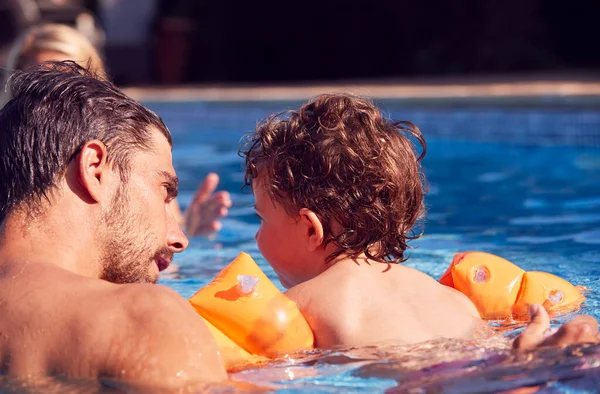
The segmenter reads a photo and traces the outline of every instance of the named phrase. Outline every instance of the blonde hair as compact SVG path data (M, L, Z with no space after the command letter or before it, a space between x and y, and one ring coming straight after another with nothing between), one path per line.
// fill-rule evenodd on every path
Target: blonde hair
M37 54L46 51L62 53L85 68L87 68L100 79L107 79L105 68L99 52L87 38L75 29L67 25L59 24L42 24L31 28L24 33L13 45L8 55L7 62L2 83L2 90L4 90L8 77L16 70L22 70L26 68L37 64L33 58Z

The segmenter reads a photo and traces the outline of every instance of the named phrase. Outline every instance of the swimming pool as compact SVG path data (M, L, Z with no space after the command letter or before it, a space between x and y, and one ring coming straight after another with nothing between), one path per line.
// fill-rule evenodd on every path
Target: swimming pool
M408 264L438 278L458 251L480 250L498 254L529 270L545 270L591 289L582 310L600 319L600 114L581 109L465 108L403 107L397 102L387 101L380 104L395 119L411 120L421 127L429 144L424 164L430 185L425 235L415 242ZM533 359L508 352L504 341L477 341L439 340L412 346L390 346L319 352L278 360L266 366L239 371L231 375L234 384L211 388L216 392L275 390L282 393L303 392L450 392L497 392L534 384L547 392L596 392L600 386L600 346L577 346L566 349L550 349L538 352ZM187 298L208 282L241 251L249 252L277 285L277 278L258 252L253 236L259 224L252 208L253 196L239 192L243 177L241 158L237 154L240 138L267 114L287 108L297 108L299 102L185 102L153 102L146 104L161 115L173 133L175 166L181 181L180 201L186 206L206 172L215 171L221 175L221 187L231 192L234 204L221 232L212 239L195 238L185 252L175 257L181 271L175 276L163 276L160 281ZM99 387L93 382L52 379L32 384L0 376L0 393L45 392L122 392ZM512 326L508 333L514 333L520 327ZM566 315L554 322L560 322L572 316Z
M423 165L431 188L426 200L428 210L424 236L416 241L407 264L438 278L458 251L480 250L498 254L529 270L548 271L590 289L583 311L600 319L600 114L584 109L462 108L403 108L392 101L380 103L392 118L412 121L422 128L429 148ZM284 359L265 367L250 369L233 374L232 379L279 391L339 392L379 391L408 392L467 392L498 391L535 384L553 392L579 392L600 387L600 346L538 352L535 360L525 360L506 351L500 342L441 341L417 346L355 349L344 352L315 353L302 360ZM273 281L279 285L275 275L258 251L253 237L259 223L252 210L253 196L239 191L243 180L242 160L237 154L240 138L268 113L299 106L297 102L173 103L145 103L161 115L173 133L173 157L181 184L180 202L185 206L204 175L213 170L221 175L221 187L231 192L234 205L224 222L223 230L212 239L192 239L189 249L175 258L181 269L177 276L161 278L161 282L188 297L208 282L241 251L250 253ZM559 317L555 324L573 316Z

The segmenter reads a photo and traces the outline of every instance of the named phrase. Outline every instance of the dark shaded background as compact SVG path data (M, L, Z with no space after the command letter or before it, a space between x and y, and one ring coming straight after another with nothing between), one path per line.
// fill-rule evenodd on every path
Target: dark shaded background
M533 71L600 70L600 33L598 22L600 14L600 1L512 0L497 2L475 0L367 1L329 0L240 2L174 1L162 0L161 12L163 16L189 16L191 23L189 59L185 72L186 81L283 81L344 79Z
M476 0L366 1L348 0L264 1L252 2L248 1L160 0L157 14L149 33L149 41L142 51L112 51L110 47L105 48L110 72L118 83L274 82L430 77L537 72L595 75L600 69L599 27L600 1L510 0L499 2ZM123 63L134 69L140 61L148 62L147 76L124 69ZM96 13L98 2L91 0L77 2ZM11 30L5 24L0 30Z

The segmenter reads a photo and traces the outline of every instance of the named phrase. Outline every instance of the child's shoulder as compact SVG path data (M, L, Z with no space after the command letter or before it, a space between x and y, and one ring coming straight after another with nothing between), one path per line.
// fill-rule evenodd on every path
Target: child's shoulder
M342 271L331 271L327 271L318 276L291 288L285 294L296 303L315 334L316 346L324 348L328 348L342 344L353 343L360 328L360 313L357 314L357 306L360 311L359 298L360 287L354 287L355 277Z

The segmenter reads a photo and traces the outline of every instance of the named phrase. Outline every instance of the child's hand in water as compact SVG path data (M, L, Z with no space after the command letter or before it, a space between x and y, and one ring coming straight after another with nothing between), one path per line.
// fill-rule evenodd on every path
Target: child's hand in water
M592 316L586 315L581 315L562 325L558 330L554 331L550 328L550 320L547 311L543 306L535 304L530 307L530 322L526 328L514 341L513 347L518 350L529 350L541 347L550 346L564 346L572 344L585 343L596 343L600 342L600 335L598 331L598 322Z
M219 182L218 174L210 173L200 185L197 190L195 195L185 212L184 216L186 233L192 236L209 235L221 229L221 224L218 220L227 215L228 211L232 204L229 193L225 191L214 192Z

